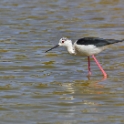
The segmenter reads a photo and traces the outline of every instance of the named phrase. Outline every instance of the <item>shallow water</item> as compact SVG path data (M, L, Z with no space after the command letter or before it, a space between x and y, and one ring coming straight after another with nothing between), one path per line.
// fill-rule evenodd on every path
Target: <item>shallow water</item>
M0 119L0 123L3 124L9 123L10 124L19 124L23 123L30 124L42 124L40 123L49 124L80 124L84 123L93 124L102 124L106 123L113 124L123 124L124 122L124 67L124 43L120 43L113 45L107 50L96 56L109 76L106 80L102 80L102 75L94 62L92 62L92 75L89 80L87 77L87 57L75 57L68 54L65 48L58 48L46 54L45 51L58 43L59 39L63 36L70 38L74 41L80 37L89 36L101 37L105 38L124 39L124 1L122 0L100 0L77 0L76 2L73 0L53 0L49 1L43 0L28 1L20 0L17 1L13 0L2 0L0 3L0 31L0 59L0 112L1 110Z

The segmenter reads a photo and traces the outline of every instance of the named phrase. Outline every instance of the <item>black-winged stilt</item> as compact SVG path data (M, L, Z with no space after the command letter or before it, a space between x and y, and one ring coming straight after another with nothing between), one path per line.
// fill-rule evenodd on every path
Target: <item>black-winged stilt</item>
M72 41L69 39L65 37L64 37L60 39L58 45L57 45L46 51L47 52L51 50L60 46L62 46L66 47L68 52L73 55L86 56L88 56L88 74L91 75L90 62L90 56L92 56L92 57L100 69L103 74L104 78L107 78L107 76L106 72L105 72L100 64L94 55L95 55L101 52L105 49L111 44L112 44L124 41L124 40L107 39L106 39L94 37L86 37L79 39L73 44L72 45Z

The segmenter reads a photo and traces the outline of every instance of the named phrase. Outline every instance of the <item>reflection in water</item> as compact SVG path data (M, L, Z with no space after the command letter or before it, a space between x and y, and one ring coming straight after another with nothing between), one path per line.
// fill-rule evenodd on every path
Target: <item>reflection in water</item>
M53 104L57 105L59 107L59 111L61 111L61 113L58 113L57 117L60 118L70 118L70 120L74 120L72 119L77 115L74 113L80 114L78 113L82 114L95 113L99 113L98 107L101 106L99 102L92 100L91 99L91 98L96 96L97 95L95 94L100 95L104 94L104 91L102 91L104 88L104 86L97 83L99 83L98 81L90 80L76 80L73 82L61 82L57 83L57 82L52 83L56 85L58 84L63 87L61 89L56 89L54 93L53 91L53 94L58 96L58 102ZM83 105L86 107L81 107ZM99 119L102 119L100 116ZM81 115L80 117L82 117ZM99 97L98 98L99 100ZM77 117L78 119L78 116Z

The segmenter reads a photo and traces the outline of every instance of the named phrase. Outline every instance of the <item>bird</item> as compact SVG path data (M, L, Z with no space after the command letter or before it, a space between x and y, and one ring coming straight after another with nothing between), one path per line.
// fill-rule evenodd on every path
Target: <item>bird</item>
M124 41L124 39L122 40L111 39L107 39L96 37L84 37L79 39L74 42L74 44L72 44L72 40L71 40L66 37L62 37L59 41L59 43L53 47L48 50L44 51L47 52L51 50L60 46L66 47L69 54L79 56L86 56L88 59L88 76L91 76L92 72L91 74L90 61L90 56L92 56L93 60L94 60L101 71L103 75L104 78L107 78L108 75L107 74L102 67L99 62L96 58L95 55L101 53L101 52L109 47L109 45L120 42Z

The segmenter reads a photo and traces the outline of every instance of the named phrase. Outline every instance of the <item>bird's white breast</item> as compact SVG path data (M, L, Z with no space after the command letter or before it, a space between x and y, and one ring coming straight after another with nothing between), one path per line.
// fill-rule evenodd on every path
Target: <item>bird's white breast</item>
M99 53L105 49L104 47L97 47L93 45L79 45L75 43L74 46L76 54L76 55L89 56L94 55Z

